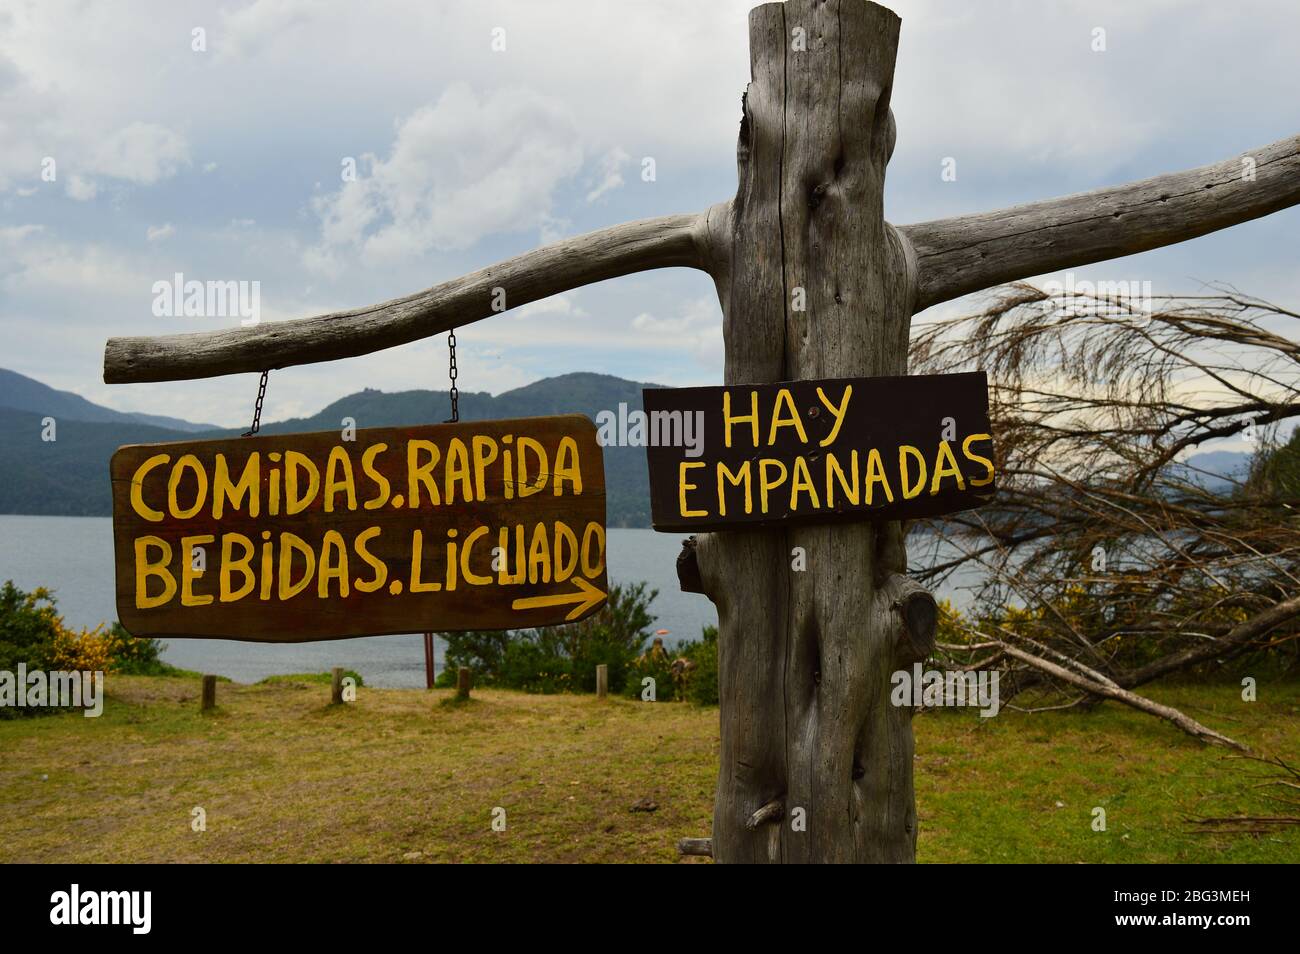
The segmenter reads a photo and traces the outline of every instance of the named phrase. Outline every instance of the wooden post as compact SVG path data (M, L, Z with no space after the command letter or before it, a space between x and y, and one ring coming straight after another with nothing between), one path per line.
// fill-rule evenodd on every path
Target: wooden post
M210 710L216 707L216 675L203 675L202 682L201 703L200 708L201 712Z
M433 637L432 632L424 632L423 637L425 663L426 689L432 689L435 684L435 671Z
M333 667L331 671L332 676L331 685L331 704L343 704L343 687L342 683L344 671L342 667Z
M909 710L889 704L889 676L896 668L897 620L883 597L884 583L906 568L900 525L879 521L701 535L695 547L704 590L718 608L721 747L712 841L713 857L726 862L902 862L914 860L916 825L912 776L913 742ZM738 148L739 190L731 206L731 267L715 277L724 312L725 383L762 383L793 379L906 374L913 273L902 241L882 217L885 167L895 142L889 103L900 22L893 12L869 2L793 0L756 7L749 16L752 82L746 94ZM751 829L746 822L775 799L789 810ZM792 553L799 546L806 556L806 571L792 571ZM796 831L786 820L799 808L806 824Z
M456 698L462 700L466 700L470 698L471 681L471 670L467 667L459 667L457 677L457 683Z
M596 667L596 694L598 699L606 699L608 688L608 664L598 664Z

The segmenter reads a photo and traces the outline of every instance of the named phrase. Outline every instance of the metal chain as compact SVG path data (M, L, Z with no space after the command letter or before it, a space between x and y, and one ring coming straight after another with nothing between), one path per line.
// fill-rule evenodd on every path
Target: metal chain
M459 421L458 402L458 390L456 382L458 375L456 356L456 338L454 328L449 331L448 345L449 349L449 376L451 384L449 393L451 408L451 418L445 423L455 423Z
M261 374L252 423L250 429L241 436L246 437L250 437L256 435L260 428L260 419L262 412L269 371L264 370Z

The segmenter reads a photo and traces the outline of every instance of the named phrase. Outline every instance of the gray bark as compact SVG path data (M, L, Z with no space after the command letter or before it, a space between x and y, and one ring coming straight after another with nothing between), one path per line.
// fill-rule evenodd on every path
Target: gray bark
M995 211L905 226L901 230L916 249L919 271L917 310L970 292L1064 268L1098 262L1179 242L1300 204L1300 136L1293 136L1222 162L1126 184Z
M683 214L621 224L561 241L453 279L417 293L372 306L289 321L261 323L253 327L165 336L110 338L105 346L104 382L121 383L181 380L271 369L356 356L433 336L497 314L495 289L503 290L506 310L578 287L643 270L673 266L706 267L701 241L705 215Z

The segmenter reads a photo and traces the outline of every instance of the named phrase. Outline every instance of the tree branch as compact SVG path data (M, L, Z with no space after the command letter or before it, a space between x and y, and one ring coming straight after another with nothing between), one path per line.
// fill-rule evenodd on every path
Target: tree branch
M1171 707L1163 705L1112 684L1103 684L1003 642L1001 649L1009 655L1022 661L1039 670L1092 694L1113 699L1168 721L1189 734L1204 742L1223 745L1248 752L1246 746L1203 725Z
M504 289L508 309L578 287L643 270L680 266L709 270L716 265L716 219L723 210L716 207L704 213L674 215L621 224L557 242L408 296L364 308L228 330L153 337L111 338L105 347L104 378L106 384L178 380L271 369L356 356L407 343L491 316L495 287Z
M921 223L900 228L915 250L919 267L916 311L974 291L1064 268L1102 261L1179 242L1300 204L1300 136L1293 136L1223 162L1126 184L995 211ZM1247 179L1245 158L1254 159L1254 180Z
M1141 685L1176 671L1216 657L1233 655L1281 624L1300 615L1300 595L1279 602L1232 628L1225 636L1164 657L1121 677L1121 684L1127 687Z

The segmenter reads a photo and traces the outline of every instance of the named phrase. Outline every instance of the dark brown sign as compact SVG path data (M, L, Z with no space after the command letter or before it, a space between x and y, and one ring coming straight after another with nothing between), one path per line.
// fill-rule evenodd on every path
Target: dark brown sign
M657 530L719 530L779 523L932 516L979 506L994 493L995 469L984 372L939 375L811 380L762 385L643 390L653 525Z
M424 631L529 627L578 620L599 608L606 598L604 469L593 423L577 415L120 447L111 460L118 614L127 630L137 636L173 635L287 642Z

